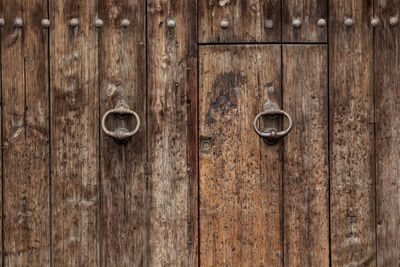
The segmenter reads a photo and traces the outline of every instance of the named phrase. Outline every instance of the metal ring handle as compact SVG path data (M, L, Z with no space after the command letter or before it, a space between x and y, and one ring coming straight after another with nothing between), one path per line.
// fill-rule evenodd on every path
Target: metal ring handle
M272 143L276 142L277 140L284 137L288 135L291 129L292 129L293 123L291 116L289 114L282 110L274 109L269 109L260 113L255 117L254 124L254 129L258 135L264 139L265 140ZM257 122L261 116L275 116L277 115L283 115L287 117L289 122L289 125L287 129L279 132L274 129L269 130L271 131L266 132L262 132L258 129L257 124Z
M110 110L105 113L102 118L102 128L105 134L116 139L120 141L125 141L130 138L134 136L138 131L140 126L140 119L137 113L129 109L126 105L120 104L115 108ZM132 131L128 131L127 129L123 128L118 128L114 131L110 131L106 128L105 123L107 116L111 114L116 114L121 116L132 115L135 117L136 122L136 126L134 130Z

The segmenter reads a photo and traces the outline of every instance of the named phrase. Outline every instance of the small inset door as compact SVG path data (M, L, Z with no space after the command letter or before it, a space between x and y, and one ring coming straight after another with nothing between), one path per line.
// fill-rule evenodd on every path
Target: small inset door
M200 261L203 266L280 266L283 254L286 266L329 266L328 122L327 45L217 45L200 47L199 56L200 65L199 72L200 194ZM288 136L274 144L265 141L252 129L256 115L271 106L286 112L294 123ZM264 115L255 123L262 133L275 129L279 132L289 127L288 117Z

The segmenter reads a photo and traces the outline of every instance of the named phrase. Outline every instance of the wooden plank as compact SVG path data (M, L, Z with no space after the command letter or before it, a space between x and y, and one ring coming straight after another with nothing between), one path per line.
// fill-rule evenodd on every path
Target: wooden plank
M200 87L200 161L200 263L205 266L282 266L282 242L281 223L282 219L281 192L282 165L281 144L270 146L266 145L253 130L253 120L257 113L262 111L264 101L280 103L281 87L280 81L281 69L281 53L280 46L262 45L264 46L202 46L199 53L200 65L199 75Z
M283 42L327 42L327 6L328 0L309 0L305 1L301 0L283 0L282 7L282 38ZM301 26L297 28L293 26L293 21L298 18L301 22ZM321 19L325 19L326 25L323 27L319 26L317 22Z
M198 199L197 142L198 138L197 121L197 24L196 12L197 6L196 1L182 1L178 3L165 0L149 0L147 9L148 33L148 136L149 187L148 250L149 266L198 266L198 241L197 237L198 229ZM174 19L177 27L173 28L167 27L166 23L168 19Z
M281 0L253 0L249 1L241 0L212 0L208 1L199 1L199 7L198 11L199 17L199 43L218 43L257 42L279 42L281 39ZM230 25L225 28L221 27L221 20L227 20Z
M4 253L3 246L3 221L4 216L3 211L3 189L4 185L3 164L3 150L4 144L3 131L3 127L2 116L0 116L0 126L1 124L0 131L1 144L0 163L1 182L0 199L0 212L2 220L1 220L0 224L1 228L0 235L0 240L2 240L2 244L0 247L0 265L3 266L3 251ZM2 55L3 40L4 36L3 27L0 27L0 63L1 61L0 68L1 75L0 86L0 103L3 103L3 80L2 76L3 72ZM0 10L0 18L4 19L4 4L3 0L0 0L0 6L2 7ZM0 104L0 114L3 114L3 104Z
M47 3L42 1L19 0L17 1L2 1L0 9L5 17L6 24L2 31L2 86L3 130L3 160L4 164L3 175L3 206L3 239L4 245L3 258L5 266L48 266L50 254L49 237L49 151L48 94L49 90L48 77L48 33L46 29L41 29L40 20L47 17ZM13 24L15 18L21 18L24 24L24 28L16 28Z
M50 2L51 31L50 38L51 92L51 148L52 160L51 165L52 173L52 266L99 266L98 211L99 199L98 195L99 165L99 98L97 64L98 60L98 39L96 30L93 23L97 13L96 1L91 1L55 0ZM70 26L70 18L78 18L80 24L75 27Z
M369 25L372 14L372 0L364 1L365 0L350 1L332 0L330 4L329 38L330 82L330 154L331 180L330 184L331 214L331 260L333 266L376 266L375 198L374 125L373 59L373 37L372 30ZM353 19L354 25L350 27L344 26L344 20L347 16Z
M285 266L329 266L329 198L328 149L328 119L327 56L327 45L284 45L283 50L283 109L290 114L294 122L294 127L284 142L284 197L284 248Z
M399 98L400 78L400 33L399 26L394 26L390 25L390 19L399 15L400 5L400 1L391 1L375 0L375 14L380 17L381 23L375 30L375 82L376 98L375 102L376 112L376 152L377 210L377 266L398 266L400 257L400 173L400 123L399 119L400 113Z
M139 131L129 142L122 144L101 133L101 244L101 266L146 266L146 219L147 209L145 199L147 186L145 178L146 149L146 58L145 1L113 1L101 0L99 4L99 17L104 19L104 27L98 31L102 32L99 40L100 48L99 70L100 90L100 110L101 116L110 109L114 108L118 101L124 101L133 110L138 113L141 122ZM118 126L124 126L128 129L132 129L136 126L134 120L128 119L121 119L111 115L107 121L107 127L111 130ZM122 19L127 19L131 22L130 26L125 28L121 27Z

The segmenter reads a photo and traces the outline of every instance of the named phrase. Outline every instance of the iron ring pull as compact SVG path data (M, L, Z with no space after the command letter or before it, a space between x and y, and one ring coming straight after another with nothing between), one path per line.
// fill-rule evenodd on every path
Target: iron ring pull
M292 118L289 114L282 110L276 109L269 109L260 113L255 117L254 124L254 129L259 136L263 138L266 143L271 144L275 144L278 140L279 139L284 137L288 135L292 128L293 124ZM275 116L277 115L281 115L286 116L289 122L289 125L287 129L282 131L278 131L274 128L270 128L265 132L260 131L257 126L257 123L260 117L267 116Z
M126 141L130 138L134 136L138 131L140 126L140 119L137 113L129 109L129 106L123 103L119 103L115 108L108 111L103 115L101 124L103 130L105 134L119 141ZM133 115L135 118L136 122L136 126L134 130L132 131L127 130L126 128L120 127L113 131L110 131L106 128L105 123L107 116L111 114L115 114L121 116L119 117L124 117L129 115Z

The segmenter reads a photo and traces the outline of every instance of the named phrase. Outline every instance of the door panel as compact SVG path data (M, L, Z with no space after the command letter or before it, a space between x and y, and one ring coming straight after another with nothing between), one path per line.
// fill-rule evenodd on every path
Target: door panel
M264 46L217 46L201 47L199 55L200 126L200 261L205 266L254 266L257 262L267 266L281 266L284 260L285 265L306 266L310 265L323 266L329 265L328 125L327 45L296 45L283 46L282 57L280 45ZM272 146L265 144L252 129L253 120L265 101L281 104L281 70L283 81L283 108L292 115L295 123L292 131L284 141ZM271 121L263 121L264 125L271 125Z
M399 105L400 91L400 83L399 79L400 75L400 31L398 26L393 27L390 23L390 19L396 16L400 8L400 1L384 1L380 0L375 2L375 13L380 14L381 20L380 27L375 30L375 83L376 97L375 101L376 113L376 173L377 237L377 266L394 266L399 265L400 253L400 149L400 109Z
M297 1L289 0L282 0L282 42L327 42L327 6L328 0L309 0L305 1L295 0ZM300 22L299 26L294 26L294 20L298 19ZM317 22L321 19L325 20L325 25L320 24Z
M294 122L293 129L284 140L283 173L283 192L284 214L283 218L284 226L283 230L284 242L284 258L285 266L329 266L329 204L328 145L328 124L327 49L327 45L285 45L283 49L283 107L291 116Z
M78 2L74 1L52 0L50 7L51 30L50 39L51 119L51 141L52 201L52 265L57 266L99 266L98 210L99 206L99 114L98 61L98 33L93 26L93 19L97 14L97 6L95 2L91 1ZM69 21L73 18L77 18L79 25L72 27Z
M199 55L200 61L199 79L200 83L199 107L200 155L200 259L202 266L251 266L258 262L268 266L280 266L282 261L281 212L281 146L266 146L254 132L252 128L253 119L261 109L264 101L280 103L281 88L280 81L281 69L280 46L215 46L201 47Z
M122 145L102 132L100 140L101 158L100 162L101 176L101 227L101 266L139 266L146 262L146 209L146 181L145 177L146 149L146 70L142 64L146 62L145 9L145 1L113 1L101 0L99 4L99 17L104 19L104 27L98 29L99 35L99 58L100 114L104 114L122 101L138 114L140 119L139 131L132 139ZM106 127L110 129L122 127L132 131L137 123L132 119L122 119L111 115L106 121ZM133 23L128 27L121 27L121 22L126 19Z
M48 62L48 32L40 26L40 19L47 17L47 4L42 1L18 0L20 1L1 1L0 6L4 19L9 22L2 30L1 54L2 64L2 89L3 167L3 224L3 257L5 266L45 266L49 261L50 256L49 243L49 216L50 212L49 197L49 125L47 120L49 107L48 102L49 91ZM17 17L22 20L23 27L16 27L12 24Z
M375 187L374 130L374 121L373 54L373 33L369 23L372 16L372 0L366 1L359 0L350 2L338 0L331 0L330 5L329 37L330 79L330 163L331 179L330 183L331 219L331 258L333 266L347 266L356 263L367 266L376 266ZM344 25L345 17L353 19L354 24L349 28Z
M204 1L200 1L198 10L199 14L199 43L221 43L244 42L279 42L281 39L281 0L253 0L249 1L237 0L216 0ZM229 23L225 28L223 23Z

